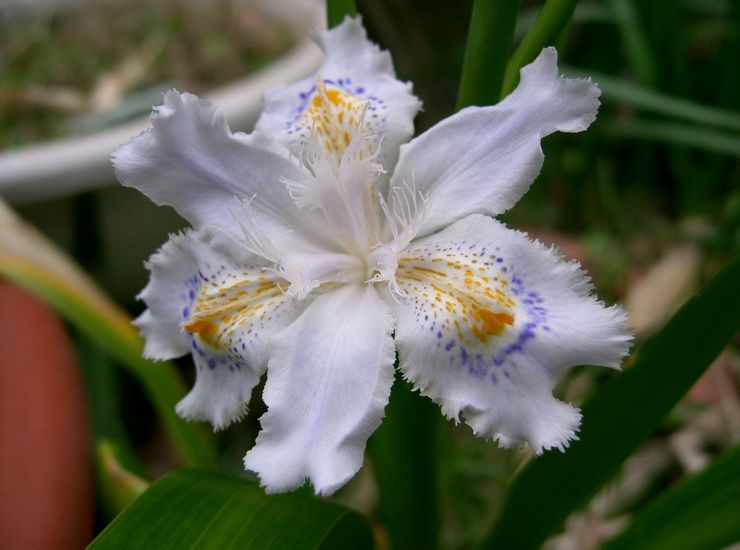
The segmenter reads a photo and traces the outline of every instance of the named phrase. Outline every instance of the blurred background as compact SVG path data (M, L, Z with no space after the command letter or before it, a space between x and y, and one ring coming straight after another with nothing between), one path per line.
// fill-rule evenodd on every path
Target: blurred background
M321 57L306 39L324 20L322 2L298 0L282 3L254 0L205 1L189 0L2 0L0 8L0 195L25 219L76 260L114 300L135 316L143 309L135 298L148 279L142 263L184 222L172 209L157 207L137 192L117 184L107 161L108 153L146 127L143 118L171 87L211 97L226 113L234 130L249 130L259 111L259 98L264 87L304 77L315 69ZM528 195L503 217L506 223L560 247L565 255L580 260L591 273L600 298L625 304L639 341L652 333L740 248L740 64L740 2L725 0L581 0L570 27L557 43L562 71L570 75L590 75L604 90L599 118L586 134L555 134L544 141L546 165ZM737 338L664 422L661 430L625 464L622 474L585 511L569 519L566 532L547 543L550 548L593 548L624 525L625 518L658 491L700 468L740 438L740 363ZM420 132L454 111L472 1L358 0L358 6L372 39L392 52L399 78L412 81L425 106L416 123ZM482 534L497 510L506 484L527 452L506 452L473 438L467 429L446 423L440 428L438 474L444 548L467 548ZM71 331L88 390L105 396L105 410L90 402L92 432L111 431L129 439L148 474L154 477L178 464L139 385L93 344ZM241 475L241 458L256 436L263 407L256 390L248 419L218 434L222 469ZM583 366L572 370L556 391L561 398L581 404L609 372ZM375 493L371 464L335 498L372 515ZM524 0L515 36L520 40L536 16L540 2ZM192 365L186 357L178 365L187 381L193 378ZM106 512L98 507L97 526L106 525Z

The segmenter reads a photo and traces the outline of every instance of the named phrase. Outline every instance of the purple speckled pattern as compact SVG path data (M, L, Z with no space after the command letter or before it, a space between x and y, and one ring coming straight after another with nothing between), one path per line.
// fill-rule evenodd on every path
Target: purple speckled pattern
M431 242L423 248L409 249L399 265L399 284L410 292L407 299L412 306L420 337L427 338L424 334L433 334L433 348L444 354L448 368L466 371L470 376L497 385L502 377L510 379L521 357L527 353L527 343L536 338L540 331L550 331L546 302L539 292L529 288L523 275L516 273L507 259L501 255L499 246L490 250L483 246L460 240L449 242ZM513 322L492 329L500 330L500 334L487 333L480 318L483 311L492 311L511 316Z
M231 373L240 370L248 361L248 350L257 344L267 324L279 317L284 296L274 283L265 277L258 266L235 270L233 266L221 264L214 266L204 261L201 267L194 266L195 273L182 282L179 298L182 304L181 319L183 326L190 326L202 319L204 329L188 331L192 352L197 368L201 370L228 369ZM269 307L256 307L269 301Z

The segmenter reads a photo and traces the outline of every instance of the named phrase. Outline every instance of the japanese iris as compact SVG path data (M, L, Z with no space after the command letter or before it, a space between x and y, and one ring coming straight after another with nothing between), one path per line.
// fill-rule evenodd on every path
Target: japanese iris
M143 192L156 203L174 207L194 228L173 236L147 263L152 278L140 296L149 308L136 320L146 340L145 355L158 360L192 353L197 371L195 386L176 408L184 418L210 421L218 430L244 415L252 389L267 371L261 433L243 461L269 492L292 490L309 479L318 493L331 494L360 469L367 438L380 424L393 380L396 355L400 372L456 422L461 415L476 433L507 447L527 443L537 453L549 448L565 449L580 425L579 410L551 396L555 380L566 367L587 363L617 368L631 343L623 310L599 303L579 265L491 218L514 205L536 177L544 160L539 140L555 131L580 132L596 118L599 90L591 81L560 78L551 47L522 70L520 86L497 106L465 108L412 140L414 117L421 105L408 84L397 81L389 54L368 41L359 19L350 19L317 37L327 57L314 77L267 92L265 109L252 134L232 133L216 107L192 95L169 92L151 117L153 127L114 152L113 161L120 181Z

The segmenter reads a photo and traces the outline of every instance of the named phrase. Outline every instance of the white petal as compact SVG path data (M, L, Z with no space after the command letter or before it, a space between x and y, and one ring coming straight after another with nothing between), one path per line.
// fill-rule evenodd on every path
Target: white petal
M441 232L411 244L399 260L397 282L409 297L395 306L398 319L396 334L401 370L424 393L440 404L445 415L456 420L461 412L476 434L495 438L504 446L526 442L537 452L554 447L563 449L574 436L581 418L576 409L555 399L551 393L559 373L567 366L590 363L617 368L630 347L631 336L624 323L626 314L617 306L607 308L592 295L588 280L576 262L566 263L552 250L486 216L471 215Z
M557 55L554 48L546 48L534 62L521 70L521 83L513 93L497 105L489 107L471 107L451 116L402 147L399 162L391 180L391 188L413 185L421 193L428 196L426 216L418 231L420 235L428 234L472 213L498 214L510 208L527 190L540 171L544 157L539 143L542 138L556 131L577 132L585 130L595 118L600 90L588 80L559 78L557 66ZM392 209L397 197L389 196Z
M201 242L202 236L192 231L182 233L173 235L146 263L146 267L151 273L149 282L137 298L145 302L148 309L134 321L145 340L144 357L156 360L166 360L181 356L191 351L190 337L181 327L182 321L188 316L191 305L196 295L197 287L194 280L198 269L197 250L205 248Z
M307 112L317 96L317 78L328 87L341 93L348 103L362 107L367 104L366 121L373 133L382 136L381 156L379 162L389 171L397 160L399 145L407 141L413 135L413 120L421 105L418 99L412 94L412 85L397 80L390 55L368 40L359 18L346 18L342 24L330 30L318 33L317 40L327 56L315 75L297 83L267 91L265 98L265 109L255 128L277 137L289 146L300 148L316 122Z
M175 323L161 322L160 318L175 319L175 316L165 312L155 317L152 313L151 309L147 309L133 322L139 329L142 336L145 340L145 345L143 355L149 359L158 360L166 360L182 356L190 351L190 343L188 338L180 329L179 324ZM153 304L158 304L160 308L176 307L185 307L186 300L172 302L171 304L165 304L156 300L152 300ZM160 281L160 285L167 284ZM149 287L153 286L150 281Z
M247 413L247 406L253 388L259 381L263 370L251 367L227 352L221 352L193 338L193 356L196 369L196 379L193 389L176 405L176 411L182 418L195 421L208 421L213 425L215 430L219 430L240 419Z
M284 295L278 286L281 282L274 272L265 271L262 265L238 262L212 248L207 238L195 231L172 237L146 264L151 273L150 282L140 295L149 308L136 321L145 339L145 356L155 359L166 359L192 352L196 366L196 383L193 389L178 405L177 412L187 419L211 421L216 428L222 428L243 414L252 389L265 369L267 361L266 340L270 333L283 327L297 315L305 305Z
M234 251L232 246L225 247L227 252L237 257L243 257L245 249L273 265L273 271L287 282L282 288L287 288L288 294L301 297L306 295L309 291L323 283L335 282L343 282L360 279L366 267L356 255L331 250L332 246L320 245L310 240L302 239L296 232L280 233L268 233L260 223L250 201L239 201L243 216L237 218L243 224L243 246ZM332 229L334 241L341 243L342 227L334 227L326 223L328 217L324 215L324 227ZM224 243L221 239L215 242Z
M268 492L280 492L298 488L308 477L319 494L330 494L349 480L361 467L366 440L380 423L393 379L394 348L391 336L392 321L386 306L371 285L345 285L320 294L298 319L274 337L264 396L269 411L261 418L262 429L255 447L245 456L245 466L259 475L262 484Z
M115 151L112 158L118 178L123 184L140 190L157 204L172 206L196 228L218 228L220 236L240 242L244 239L235 198L250 199L254 216L262 229L278 238L288 238L302 244L306 235L320 243L326 242L320 231L322 226L310 211L297 209L280 178L299 178L301 170L280 152L279 146L263 135L232 134L220 111L213 105L190 94L171 91L164 95L164 104L156 109L151 118L152 127ZM289 232L293 227L300 231Z

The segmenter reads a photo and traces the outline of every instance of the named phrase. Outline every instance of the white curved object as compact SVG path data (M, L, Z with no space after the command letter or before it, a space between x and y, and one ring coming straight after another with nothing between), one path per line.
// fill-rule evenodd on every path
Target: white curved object
M0 152L0 195L6 200L15 204L32 202L66 195L111 184L116 180L109 159L111 152L148 127L148 118L141 118L88 136L62 139L29 146L22 149ZM257 72L242 80L209 93L205 96L218 106L234 129L244 129L254 123L262 108L262 95L267 88L298 80L314 72L321 62L322 56L318 47L309 39L305 39L298 46L263 70ZM303 33L319 27L323 20L323 9L315 2L303 2L302 13L309 16L301 21ZM298 30L295 20L292 26Z

